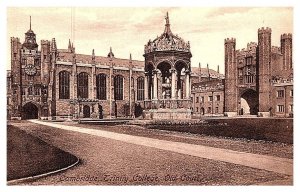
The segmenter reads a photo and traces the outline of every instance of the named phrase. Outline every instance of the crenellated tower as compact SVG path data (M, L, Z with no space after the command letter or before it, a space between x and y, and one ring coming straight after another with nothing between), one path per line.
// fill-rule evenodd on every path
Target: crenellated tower
M281 35L281 52L283 56L283 63L282 70L289 70L293 68L292 57L292 34L288 33L287 35L286 33Z
M225 105L225 109L224 111L226 116L233 116L237 115L237 73L236 52L236 39L234 38L227 38L224 43L225 49L225 101L224 99Z
M50 41L46 40L41 40L41 78L42 84L47 85L49 84L49 71L51 66L50 65L50 51Z
M258 57L258 79L257 84L258 82L259 106L259 116L269 116L271 96L271 33L271 29L267 27L268 28L262 28L258 29L258 47L257 51Z
M11 99L11 103L12 107L11 116L12 119L20 119L21 117L22 99L21 95L22 85L21 78L22 80L21 71L21 52L22 44L20 43L20 39L15 37L11 37L11 75L12 73L11 80L11 87L12 89L11 94L12 92Z

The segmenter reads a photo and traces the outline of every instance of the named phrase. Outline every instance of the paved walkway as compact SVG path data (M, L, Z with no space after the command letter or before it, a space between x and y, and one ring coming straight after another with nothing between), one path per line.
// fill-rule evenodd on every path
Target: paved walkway
M293 174L293 160L291 159L282 158L271 156L263 155L241 152L225 149L211 147L186 143L169 141L150 138L117 133L107 131L92 129L82 128L74 126L70 126L35 120L30 120L31 122L48 126L61 129L83 133L102 137L116 140L138 145L140 145L179 153L213 160L226 162L250 167L270 171L287 175L292 176Z

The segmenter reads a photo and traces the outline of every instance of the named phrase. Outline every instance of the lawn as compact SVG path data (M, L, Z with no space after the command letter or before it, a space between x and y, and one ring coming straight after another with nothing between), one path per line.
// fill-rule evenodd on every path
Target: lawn
M77 161L77 157L69 153L63 151L55 147L50 145L43 141L37 138L30 135L14 126L8 125L7 128L7 179L8 181L21 178L38 175L63 168L69 166Z
M203 134L212 136L216 136L236 138L242 138L258 140L271 141L292 144L293 142L293 119L276 118L222 118L218 119L206 119L202 122L197 122L193 123L182 121L159 121L155 123L146 125L147 128L155 129L159 129L183 132L187 132L199 134Z

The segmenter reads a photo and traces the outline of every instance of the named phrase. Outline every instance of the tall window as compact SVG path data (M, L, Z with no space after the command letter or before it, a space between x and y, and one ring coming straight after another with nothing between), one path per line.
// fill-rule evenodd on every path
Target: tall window
M114 77L114 96L115 100L123 100L123 77L120 75L118 75Z
M79 74L77 80L78 88L77 93L77 97L80 98L88 98L88 74L83 72Z
M106 100L107 96L106 95L106 75L104 74L100 74L96 76L96 81L97 95L97 99L102 100Z
M69 99L70 97L70 73L66 71L61 71L59 74L59 99Z
M39 87L35 87L35 95L38 95L36 96L40 95L40 88Z
M144 100L144 77L139 77L137 80L137 100Z
M33 87L29 87L28 90L28 95L33 95Z

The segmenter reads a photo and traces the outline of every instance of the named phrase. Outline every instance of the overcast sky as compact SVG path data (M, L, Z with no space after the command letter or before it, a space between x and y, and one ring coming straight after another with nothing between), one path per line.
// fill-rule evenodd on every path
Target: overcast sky
M129 58L129 54L132 54L133 59L140 60L144 60L143 56L145 43L150 39L152 40L162 33L164 29L166 12L168 11L170 19L171 29L174 34L177 34L185 40L190 41L192 56L192 66L198 66L199 61L204 68L208 62L210 68L217 70L217 65L220 65L220 72L224 72L224 39L228 37L235 37L237 40L237 49L246 47L247 43L252 41L257 42L257 29L264 26L272 28L272 45L280 46L280 34L293 32L293 8L217 8L193 8L189 7L181 8L124 8L74 8L75 12L74 16L75 30L74 41L76 49L76 53L91 54L93 49L95 49L95 54L101 56L106 56L111 46L116 58ZM57 46L60 49L67 48L69 38L71 38L71 8L38 8L8 8L7 13L8 22L7 27L8 37L7 35L8 50L10 50L10 37L20 37L22 44L24 40L24 34L29 28L29 17L31 14L32 20L32 30L37 34L37 41L40 46L40 39L49 39L56 38ZM10 69L10 60L6 68Z

